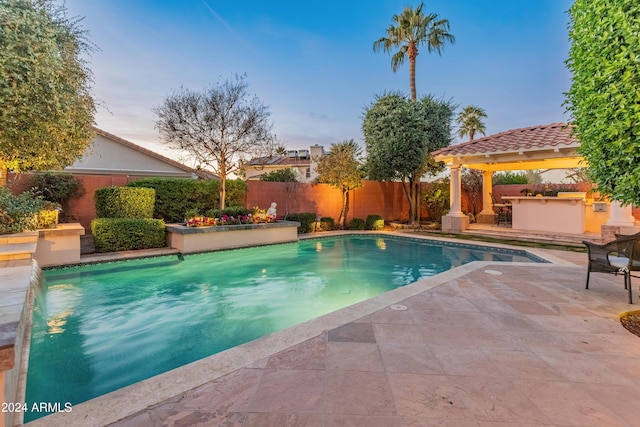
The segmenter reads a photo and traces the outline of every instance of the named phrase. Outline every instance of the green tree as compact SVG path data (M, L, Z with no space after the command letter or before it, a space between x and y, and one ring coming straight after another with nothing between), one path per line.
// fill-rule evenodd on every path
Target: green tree
M640 205L640 14L637 0L576 0L570 9L569 35L571 44L567 66L573 74L571 87L566 95L567 109L570 113L575 135L581 144L579 151L588 162L591 175L596 183L599 191L624 204Z
M389 53L398 49L392 56L391 64L394 74L408 57L410 68L410 81L411 99L417 101L415 78L415 65L420 46L425 45L429 53L435 51L440 55L443 47L448 42L454 44L455 38L449 31L449 21L445 19L440 19L438 14L433 13L427 14L423 13L424 2L416 8L406 7L401 14L392 16L393 23L386 30L386 36L379 39L373 44L374 52L382 51Z
M296 182L297 180L296 172L292 168L288 167L282 169L271 171L260 176L260 181L277 182Z
M480 133L484 136L486 129L482 119L487 117L486 112L481 107L470 105L464 108L458 115L455 122L459 125L458 135L462 138L468 134L470 141L474 139L476 133Z
M240 170L243 158L263 157L268 151L272 151L275 138L271 131L270 114L268 108L257 97L249 95L246 76L236 76L202 92L193 91L182 88L166 98L163 104L152 109L157 116L156 126L162 137L163 142L173 149L185 152L194 158L199 164L209 166L220 178L220 208L224 210L226 195L226 180L229 175Z
M361 154L361 148L352 139L336 144L332 144L331 148L328 154L318 159L317 169L318 177L318 182L328 184L340 190L342 195L342 206L338 222L341 228L345 228L345 222L349 207L349 191L362 187L362 179L364 176L360 160Z
M367 154L366 170L370 178L376 180L400 180L409 203L409 220L414 225L419 222L420 194L419 188L420 178L426 173L434 174L442 170L444 166L441 162L436 162L430 154L431 152L449 145L451 141L452 118L455 107L451 103L435 99L429 96L413 102L397 92L380 96L366 109L363 125Z
M468 211L475 216L481 209L483 200L482 201L483 191L483 174L480 170L464 168L461 174L461 187L467 193L468 207Z
M73 163L84 151L94 138L94 122L95 106L91 93L92 75L81 55L92 51L92 45L86 40L86 32L79 27L79 18L68 18L64 7L55 5L51 0L0 0L0 169L29 170L61 169Z

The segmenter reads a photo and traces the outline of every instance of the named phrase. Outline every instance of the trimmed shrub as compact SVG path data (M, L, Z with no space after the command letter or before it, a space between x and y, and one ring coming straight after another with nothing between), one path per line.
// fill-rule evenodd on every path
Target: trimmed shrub
M69 203L71 199L78 197L84 194L84 189L81 181L69 173L57 173L46 172L33 175L30 181L34 191L41 195L44 200L59 204L62 209L60 214L62 222L73 219L73 217L70 213Z
M96 190L94 196L97 218L152 218L154 209L155 190L148 188L108 187L104 187Z
M286 215L284 219L290 221L296 221L300 223L300 225L298 228L298 234L306 234L312 232L316 216L314 213L291 213Z
M384 222L383 218L379 215L375 214L371 214L373 215L368 215L366 219L365 228L368 230L383 230L384 228Z
M19 233L25 230L36 230L38 227L37 215L46 203L40 197L29 191L24 192L16 196L13 195L7 187L0 187L0 234L6 234Z
M525 172L519 172L506 171L502 172L494 173L492 179L492 184L495 185L522 184L528 184L529 180Z
M334 230L335 226L335 220L331 217L322 217L320 220L320 229L323 231L330 231Z
M201 180L170 178L144 178L127 184L128 187L143 187L155 189L156 193L153 217L162 219L169 223L183 223L185 211L193 209L203 213L208 210L219 206L219 180ZM244 206L247 189L246 182L239 180L226 180L226 205L231 206Z
M365 226L366 226L365 220L364 220L360 218L355 218L350 221L348 229L353 230L365 230Z
M139 218L96 218L91 223L91 228L94 239L96 252L110 252L166 247L165 230L165 225L164 221L159 219Z

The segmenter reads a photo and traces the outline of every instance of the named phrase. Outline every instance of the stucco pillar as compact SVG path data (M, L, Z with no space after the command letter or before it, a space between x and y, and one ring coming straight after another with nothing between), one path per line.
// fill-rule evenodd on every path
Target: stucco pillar
M493 224L495 219L495 213L492 207L493 205L493 201L491 196L492 188L492 171L483 171L483 207L482 211L478 214L476 218L478 223Z
M614 240L617 234L629 235L634 234L640 231L640 227L634 226L635 219L632 214L632 207L629 205L622 207L618 201L611 201L609 208L610 212L609 220L601 226L601 237L604 243Z
M469 224L469 217L464 214L461 210L461 175L460 166L450 166L450 210L448 214L442 217L442 231L456 233L465 230Z
M610 206L610 215L609 219L605 225L610 226L615 226L630 227L634 225L634 218L632 214L632 209L631 205L623 206L617 201L611 201Z

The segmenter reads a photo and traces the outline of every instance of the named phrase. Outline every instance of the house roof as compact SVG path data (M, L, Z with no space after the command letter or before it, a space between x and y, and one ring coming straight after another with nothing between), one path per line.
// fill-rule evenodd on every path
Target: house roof
M193 173L198 173L196 170L155 152L147 149L124 139L115 135L100 129L94 127L96 134L100 135L104 137L112 140L137 151L171 165L186 172Z
M262 166L260 167L277 166L279 167L284 166L308 166L312 163L310 159L299 159L293 158L286 156L269 156L267 157L256 158L244 163L243 167L244 166Z
M582 166L583 158L576 152L580 142L572 136L572 125L564 123L554 123L546 125L541 125L511 130L455 145L449 146L431 153L437 161L443 161L449 165L457 165L484 170L514 170L564 168Z
M94 127L96 135L90 146L81 157L64 170L73 173L104 174L123 174L141 176L187 177L192 178L198 177L202 179L220 179L209 171L194 169L156 152L147 149L101 129Z

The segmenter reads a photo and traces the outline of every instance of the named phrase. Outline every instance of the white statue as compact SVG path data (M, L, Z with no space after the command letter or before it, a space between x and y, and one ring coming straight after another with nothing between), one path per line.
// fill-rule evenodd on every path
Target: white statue
M276 210L277 204L274 202L272 202L270 208L267 210L266 215L269 219L274 220L276 219L277 215Z

